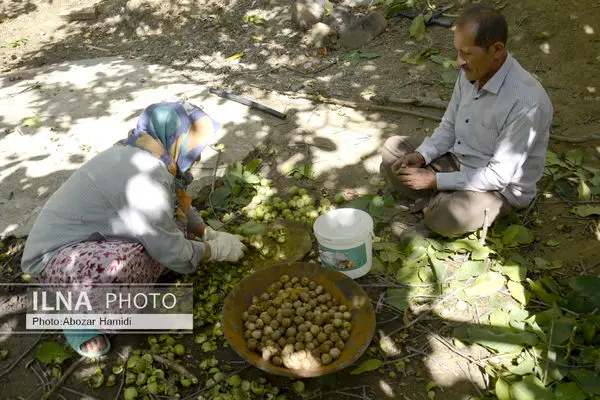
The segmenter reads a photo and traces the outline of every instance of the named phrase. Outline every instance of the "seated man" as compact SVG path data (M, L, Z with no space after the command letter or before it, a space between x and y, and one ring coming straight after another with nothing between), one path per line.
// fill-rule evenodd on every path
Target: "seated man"
M458 236L482 228L486 211L489 224L512 209L527 206L536 196L536 184L542 176L553 111L551 102L541 84L516 61L505 49L508 31L506 19L491 7L482 5L473 5L457 19L454 29L454 45L457 50L457 64L461 69L448 107L439 126L418 146L412 137L395 136L388 139L382 150L381 173L403 194L423 206L425 228L447 237Z

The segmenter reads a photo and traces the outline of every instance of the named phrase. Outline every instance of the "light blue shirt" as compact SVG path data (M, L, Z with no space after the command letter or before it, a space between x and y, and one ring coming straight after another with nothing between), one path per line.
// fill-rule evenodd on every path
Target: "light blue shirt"
M439 126L415 151L422 154L427 164L448 152L454 153L460 163L460 171L436 174L437 188L441 191L467 190L472 191L499 191L513 206L520 207L527 206L537 194L536 184L542 176L553 113L552 104L542 85L509 54L501 67L487 83L478 91L478 82L472 83L466 79L464 71L459 74L450 103Z
M80 168L49 198L37 218L27 239L21 264L23 271L32 275L38 275L57 252L63 247L90 240L126 240L141 243L150 256L169 269L182 273L193 273L204 257L204 243L187 239L174 221L175 202L176 198L174 178L167 170L165 164L145 150L117 144L94 157ZM194 216L194 211L188 215L189 223L197 224L199 216Z

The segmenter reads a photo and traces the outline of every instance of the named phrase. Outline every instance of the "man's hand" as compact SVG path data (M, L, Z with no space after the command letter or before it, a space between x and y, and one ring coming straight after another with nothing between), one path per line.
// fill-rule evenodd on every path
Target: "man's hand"
M430 170L423 168L400 168L397 173L398 176L401 182L407 187L414 190L419 190L436 189L437 186L436 173Z
M424 157L418 152L414 152L406 155L402 158L395 162L392 166L392 171L397 174L400 168L422 168L426 165Z

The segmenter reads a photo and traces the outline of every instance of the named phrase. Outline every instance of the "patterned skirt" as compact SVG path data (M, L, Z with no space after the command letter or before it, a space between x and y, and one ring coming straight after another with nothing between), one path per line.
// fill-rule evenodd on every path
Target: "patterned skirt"
M134 242L115 240L113 241L91 241L78 243L62 248L48 263L38 278L40 282L50 284L70 284L77 283L87 285L95 283L141 283L154 284L166 268L148 254L142 244Z

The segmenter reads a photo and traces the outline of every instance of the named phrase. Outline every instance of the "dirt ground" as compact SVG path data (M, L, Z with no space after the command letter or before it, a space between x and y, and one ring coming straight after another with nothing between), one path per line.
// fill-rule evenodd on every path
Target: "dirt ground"
M217 82L224 89L241 94L255 94L268 91L319 93L346 100L359 100L366 94L403 97L420 95L448 100L452 87L441 83L444 66L429 62L414 66L399 61L405 53L416 55L428 47L441 50L443 56L454 58L451 32L441 27L429 27L424 40L418 43L408 36L409 20L391 18L387 31L360 50L378 57L361 59L356 63L342 59L344 53L332 47L325 55L306 44L306 39L291 22L289 0L199 0L195 1L105 0L98 5L98 17L93 20L67 23L57 15L67 1L4 0L0 5L0 71L4 73L70 60L110 56L142 59L153 63L170 65L193 78L195 71L208 70L219 75ZM508 48L518 61L541 81L551 97L555 112L553 133L570 138L600 134L600 2L593 0L556 1L552 0L497 1L503 5L510 29ZM425 354L413 357L405 373L392 380L387 367L377 374L354 376L346 372L306 383L308 392L321 388L330 395L316 398L368 398L427 399L425 385L432 379L440 384L435 399L464 399L482 397L487 384L477 370L449 351L426 330L416 326L398 346L400 355L409 347ZM533 230L541 240L556 233L555 225L562 223L573 227L558 247L537 246L530 252L565 261L564 277L597 263L598 236L587 220L567 219L567 205L542 199L536 208L545 224ZM0 399L26 398L39 383L35 375L20 365L3 378ZM436 122L385 113L381 118L399 124L401 134L424 136L436 126ZM578 146L585 150L587 164L600 167L600 146L598 142L575 144L552 142L551 147L559 152ZM116 388L91 391L76 375L67 381L71 388L101 399L114 397ZM35 337L0 337L0 346L24 350L34 341ZM428 329L443 335L456 323L434 316L423 321ZM352 188L355 181L368 181L367 177L349 173L334 185L336 190ZM144 338L123 335L115 340L114 347L137 346ZM261 14L269 21L265 27L248 24L243 17L250 14ZM406 213L389 213L406 224L412 222ZM4 282L12 280L19 270L3 271ZM458 319L469 321L476 317L463 309ZM235 363L239 361L231 351L218 355ZM273 139L274 152L284 151L286 145ZM193 352L189 357L190 366L204 356ZM263 375L256 369L246 369L247 378ZM471 356L477 358L488 356L473 347ZM447 304L447 314L457 313L455 304ZM79 394L60 392L66 398L81 398ZM244 56L232 61L225 59L239 52ZM286 379L271 377L278 384L286 386ZM463 2L459 1L449 13L457 13ZM381 327L391 331L400 320ZM394 317L382 311L381 321ZM372 296L376 300L379 293L373 290ZM440 8L446 3L435 2ZM0 361L2 368L8 361Z

